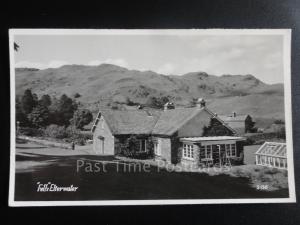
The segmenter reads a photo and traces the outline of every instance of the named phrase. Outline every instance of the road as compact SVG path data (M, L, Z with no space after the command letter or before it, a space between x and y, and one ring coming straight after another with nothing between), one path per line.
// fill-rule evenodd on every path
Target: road
M162 199L217 199L240 198L265 198L288 197L288 190L283 190L270 192L258 191L249 185L249 180L245 178L237 178L224 175L210 176L204 173L172 172L154 166L150 166L147 170L142 169L133 171L129 169L128 164L110 156L98 156L89 154L84 151L76 151L48 148L41 146L29 144L17 145L16 154L16 171L15 194L15 200L29 201L42 200L107 200ZM76 192L37 192L38 182L43 184L50 182L59 186L68 186L72 185L78 188ZM96 164L101 169L96 172ZM78 162L82 165L80 168Z

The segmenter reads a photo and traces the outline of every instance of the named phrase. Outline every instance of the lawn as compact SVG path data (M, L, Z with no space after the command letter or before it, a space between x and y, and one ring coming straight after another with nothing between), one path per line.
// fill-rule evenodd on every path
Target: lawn
M149 168L150 172L142 171L130 172L122 166L116 165L128 165L128 163L121 162L113 157L90 155L82 151L61 150L56 148L49 148L36 145L27 144L17 145L16 156L15 201L54 200L120 200L155 199L215 199L238 198L279 198L288 197L288 189L283 189L275 191L259 191L252 187L248 178L234 177L223 175L211 176L201 173L179 172L169 172L164 169L159 169L155 165ZM78 187L77 192L37 192L37 182L44 183L50 182L60 186L68 186L72 185ZM78 160L82 160L87 165L104 164L106 171L94 172L87 172L86 167L82 167L77 172L77 166Z
M249 164L251 165L255 164L255 154L257 150L262 146L260 145L251 145L249 146L244 146L244 162L245 164Z

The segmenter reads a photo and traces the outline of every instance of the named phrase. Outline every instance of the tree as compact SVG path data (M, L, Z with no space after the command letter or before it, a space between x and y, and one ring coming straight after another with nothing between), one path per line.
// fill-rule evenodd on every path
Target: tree
M33 99L35 103L35 107L38 103L38 95L36 93L32 93Z
M50 106L52 102L51 103L51 98L48 94L44 94L46 95L43 95L39 101L39 104L45 106L45 107L49 107Z
M190 102L190 107L195 107L197 103L198 99L199 98L192 98L192 100Z
M54 95L53 98L51 100L51 105L49 106L48 107L50 114L49 123L52 124L58 124L57 122L58 118L57 117L58 113L57 111L59 103L59 99L57 99Z
M54 103L51 107L51 111L53 115L52 116L56 119L53 122L59 125L68 126L70 123L70 121L74 114L75 110L77 110L77 104L70 98L67 95L63 94L58 101L54 102Z
M18 50L20 46L15 42L14 43L14 50L17 51L18 51Z
M146 105L150 106L148 107L157 108L164 108L162 107L166 104L165 103L169 102L169 101L168 97L162 96L164 97L153 97L153 96L149 98L148 99L146 103Z
M283 120L279 119L275 119L277 120L274 120L274 124L285 124Z
M32 126L37 128L44 127L49 124L49 121L50 115L49 111L47 107L42 105L39 105L35 107L29 115L28 113L28 119Z
M277 138L286 139L286 134L285 127L283 126L280 128L279 129L276 133L277 134Z
M16 102L15 112L16 116L16 121L20 123L19 124L20 126L24 126L28 125L28 120L26 115L25 114L22 109L20 100L17 97Z
M81 129L82 130L84 126L90 123L93 119L92 113L89 110L85 109L80 109L76 111L75 112L72 119L71 118L71 122L77 129Z
M21 108L26 115L30 113L36 105L37 104L36 100L36 96L33 95L30 89L26 89L28 90L25 90L24 94L21 100Z
M255 123L250 116L248 116L245 122L245 133L250 133L254 132L253 133L257 131L257 128L255 128Z
M78 98L82 96L78 93L75 93L74 96L74 98Z

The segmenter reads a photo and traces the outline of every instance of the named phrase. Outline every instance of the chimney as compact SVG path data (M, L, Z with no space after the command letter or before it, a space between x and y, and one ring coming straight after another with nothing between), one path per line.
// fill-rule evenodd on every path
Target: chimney
M138 109L143 109L143 106L139 104L138 106L137 104L137 109L140 110Z
M232 117L236 117L236 112L233 112L232 115Z
M198 98L197 102L196 103L197 108L204 108L206 104L205 100L202 98Z
M175 109L174 103L168 102L166 103L165 103L164 107L164 111L171 109Z

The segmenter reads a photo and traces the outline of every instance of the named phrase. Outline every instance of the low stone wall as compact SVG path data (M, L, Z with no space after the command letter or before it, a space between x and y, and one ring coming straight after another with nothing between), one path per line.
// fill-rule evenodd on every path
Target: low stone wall
M54 147L62 148L67 149L71 149L71 144L61 143L53 141L45 140L40 139L26 136L21 135L17 137L19 139L28 141L40 144L45 146Z

